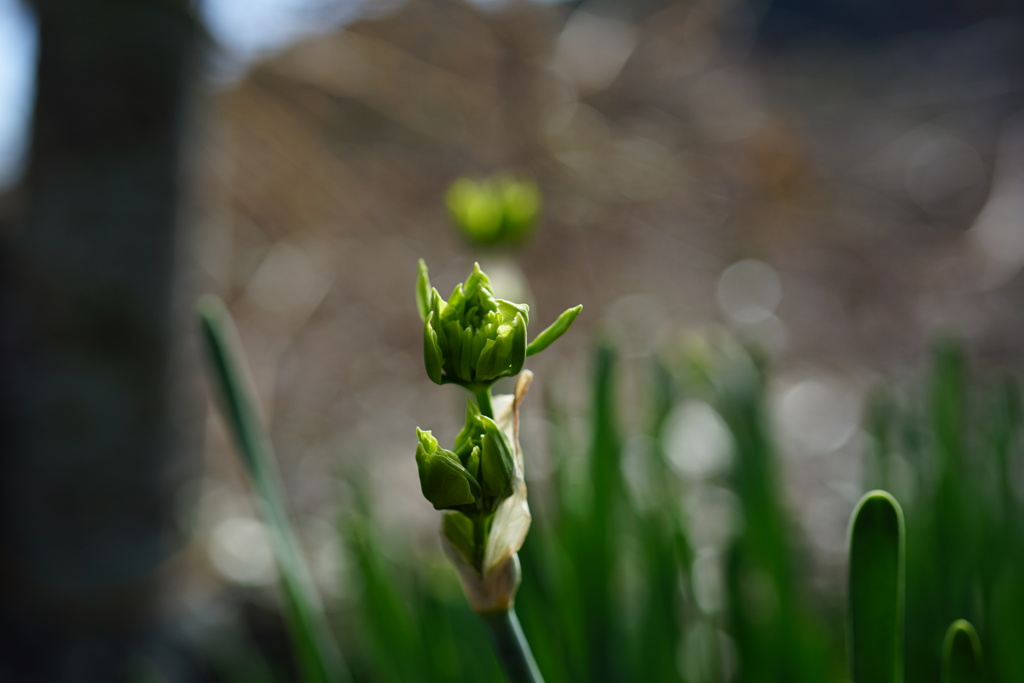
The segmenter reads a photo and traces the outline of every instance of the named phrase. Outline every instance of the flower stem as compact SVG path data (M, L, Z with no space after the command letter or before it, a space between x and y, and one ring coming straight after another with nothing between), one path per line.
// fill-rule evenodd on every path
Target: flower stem
M494 645L509 683L543 683L543 678L537 666L514 609L510 608L506 611L500 611L481 613L481 617L489 627Z
M494 419L494 412L491 397L491 391L490 386L484 386L484 387L473 390L477 403L482 415Z

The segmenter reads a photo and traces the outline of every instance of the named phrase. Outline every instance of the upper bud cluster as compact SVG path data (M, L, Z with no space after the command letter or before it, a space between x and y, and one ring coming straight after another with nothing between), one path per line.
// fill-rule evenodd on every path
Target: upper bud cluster
M526 358L526 336L529 308L524 304L514 304L494 297L490 282L477 263L466 282L455 287L447 302L430 286L425 264L421 260L416 294L421 315L424 319L424 359L428 375L435 383L455 383L465 386L488 386L498 379L520 373Z
M527 345L527 328L529 321L529 306L495 298L488 278L477 263L465 283L457 285L447 302L431 287L426 265L421 259L416 290L419 313L424 322L424 360L428 376L437 384L454 383L472 389L488 387L500 378L516 375L522 370L526 357L542 350L566 331L583 307L579 306L566 311L531 343Z

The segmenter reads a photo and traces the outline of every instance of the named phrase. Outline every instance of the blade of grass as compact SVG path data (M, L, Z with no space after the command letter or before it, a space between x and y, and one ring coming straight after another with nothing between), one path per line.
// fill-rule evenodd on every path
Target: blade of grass
M643 625L642 631L629 638L632 647L630 669L640 680L677 681L681 679L679 652L688 622L698 616L692 597L693 591L689 573L693 557L679 501L681 493L678 479L670 468L665 443L665 425L677 399L672 376L659 361L652 364L652 373L646 430L648 439L644 462L644 493L649 499L642 506L635 502L625 517L630 535L636 540L641 575L634 588L639 624Z
M960 619L951 624L945 636L943 648L943 683L982 683L983 679L981 648L977 634L970 622Z
M896 500L885 491L872 491L864 496L855 510L851 521L848 590L850 665L853 683L901 683L902 677L904 551L904 524L902 511Z
M364 645L372 658L371 662L375 680L399 683L423 677L425 653L411 611L396 587L401 584L387 565L372 523L363 515L352 515L346 526L349 552L354 561L351 570L358 573L362 589L360 597L360 636L365 639Z
M913 668L905 672L912 680L939 679L939 661L934 657L936 643L941 642L947 625L959 616L978 617L975 608L981 573L986 569L980 564L986 535L984 514L987 507L977 504L982 500L997 500L987 491L987 476L979 474L992 460L981 466L973 460L981 453L967 446L973 439L968 399L972 394L968 378L967 353L962 343L951 336L936 340L927 390L927 439L932 451L930 465L935 468L929 495L923 499L925 506L915 515L914 536L909 545L925 552L913 555L914 585L908 587L908 595L912 593L919 629L906 633L915 653ZM929 464L921 464L926 473Z
M792 549L794 544L780 495L778 458L768 416L764 359L754 351L744 354L737 353L721 367L713 381L717 408L732 436L733 465L730 471L730 482L740 501L744 522L725 555L724 576L729 599L725 602L730 630L737 648L738 678L748 683L806 683L821 681L824 676L826 645L822 636L825 629L805 606Z
M592 681L612 681L623 680L616 661L615 632L618 625L614 571L616 565L615 546L617 512L623 498L620 436L617 425L615 383L616 353L608 343L601 343L596 350L592 413L589 480L591 488L590 504L584 517L586 525L574 536L582 545L580 575L590 651L590 674L588 679Z
M310 573L288 518L275 457L258 412L255 396L246 379L246 366L238 335L226 306L216 297L204 296L198 305L202 334L208 356L211 382L218 390L225 419L235 439L269 533L279 569L285 600L287 623L302 676L310 683L332 683L350 680L348 670L327 623L322 606L313 586Z
M561 683L572 680L566 669L569 659L575 655L570 646L568 630L564 615L570 609L572 594L565 590L559 581L560 571L565 561L558 550L549 511L546 506L536 504L531 506L533 517L530 534L519 555L522 563L523 580L516 602L520 606L521 622L539 666L545 673L547 683Z

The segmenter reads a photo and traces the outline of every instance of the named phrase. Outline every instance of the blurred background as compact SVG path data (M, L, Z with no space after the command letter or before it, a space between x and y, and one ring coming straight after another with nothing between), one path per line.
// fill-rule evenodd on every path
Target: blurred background
M581 452L593 445L595 348L612 349L620 495L640 511L649 497L635 472L653 437L679 492L668 515L683 521L689 549L680 560L681 601L701 617L666 646L672 670L652 680L805 680L784 667L758 678L744 668L761 650L747 646L725 604L729 573L715 563L736 531L738 429L727 410L680 379L696 354L755 355L776 478L771 479L799 587L831 645L802 646L810 680L842 680L842 601L848 516L863 490L882 481L913 500L915 461L895 455L882 478L868 476L880 437L868 425L876 386L921 387L936 334L961 340L963 359L982 378L1020 370L1024 345L1024 4L1017 1L591 0L568 2L513 0L101 0L0 0L0 641L0 681L288 680L291 663L280 619L273 558L235 456L203 383L191 305L203 291L223 296L237 320L300 534L346 652L363 652L364 680L491 680L455 669L373 672L374 644L351 637L374 578L365 557L430 577L448 572L438 550L435 513L421 497L412 458L416 425L450 440L461 425L463 395L426 379L413 292L418 257L444 295L480 261L502 297L527 301L539 329L575 303L585 307L572 332L528 365L537 375L522 426L536 525L566 505L559 493L587 488ZM466 241L444 205L452 181L502 173L534 180L544 201L531 236L524 244L483 248ZM665 411L651 413L654 364L675 378ZM464 610L452 581L426 578L422 595ZM985 480L1019 497L1019 458ZM352 545L354 518L373 530L373 553ZM582 635L574 650L582 661L600 644ZM603 675L623 681L628 657ZM586 680L568 663L560 680ZM555 648L540 664L572 659ZM960 605L985 603L968 590Z

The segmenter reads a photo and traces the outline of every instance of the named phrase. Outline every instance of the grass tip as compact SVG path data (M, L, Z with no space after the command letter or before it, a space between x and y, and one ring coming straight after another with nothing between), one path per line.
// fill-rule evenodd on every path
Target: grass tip
M904 524L904 518L902 508L897 499L889 492L881 489L877 489L868 492L859 500L851 517L853 521L857 520L860 516L867 513L882 514L891 513L902 531Z

